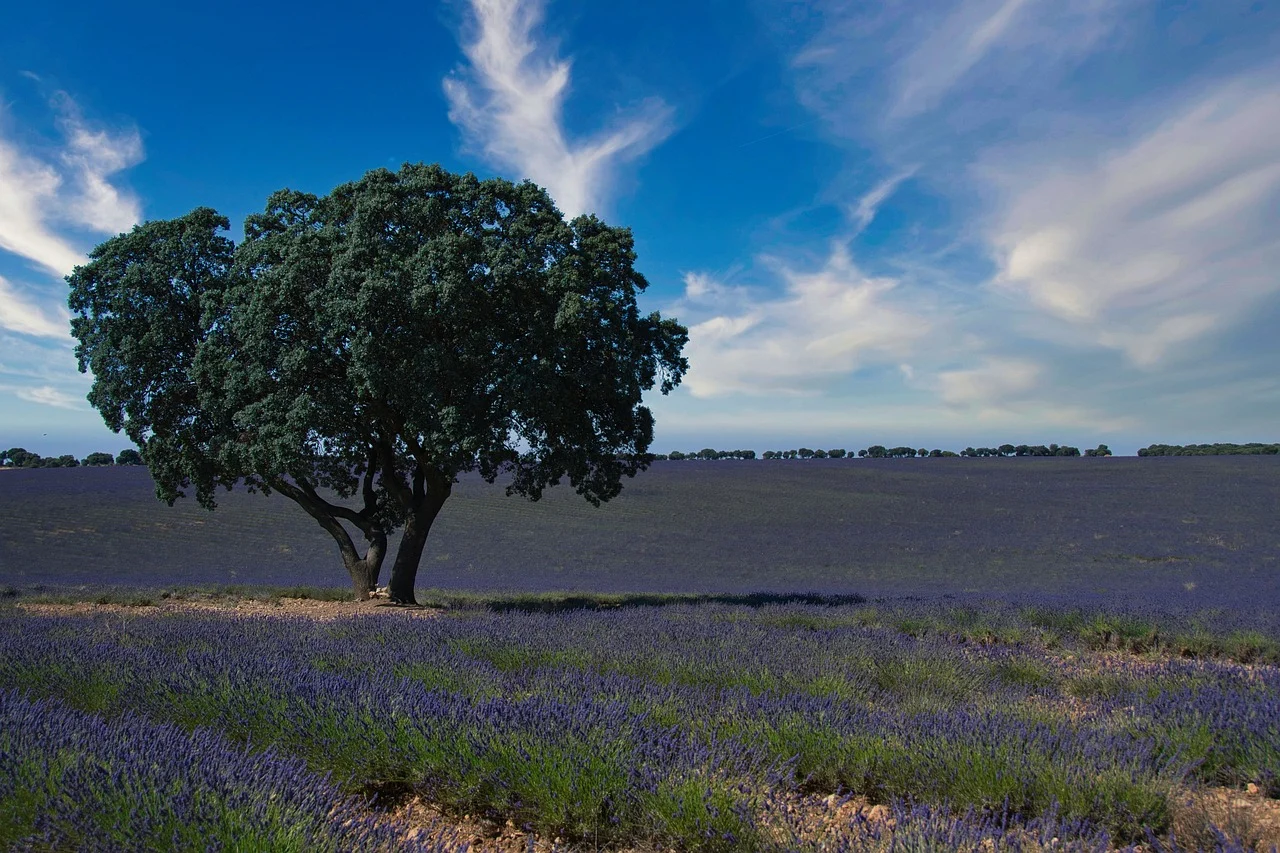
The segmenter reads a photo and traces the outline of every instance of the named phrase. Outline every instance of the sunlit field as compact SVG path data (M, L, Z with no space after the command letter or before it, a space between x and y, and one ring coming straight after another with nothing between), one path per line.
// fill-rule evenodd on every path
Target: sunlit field
M11 471L0 479L0 849L485 850L1268 850L1280 840L1279 459L1261 458L660 462L599 511L561 491L534 505L504 498L500 488L464 479L436 524L419 577L427 612L353 605L325 620L301 615L292 598L340 599L347 584L327 536L291 504L232 492L217 512L154 503L145 470Z

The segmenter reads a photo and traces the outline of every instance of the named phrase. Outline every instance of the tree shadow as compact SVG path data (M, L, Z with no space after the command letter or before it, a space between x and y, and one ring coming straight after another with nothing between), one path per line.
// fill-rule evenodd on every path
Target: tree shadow
M679 605L709 605L713 604L758 607L770 605L801 604L828 606L854 605L865 603L868 599L860 594L843 594L756 592L744 594L585 594L554 596L539 595L484 602L485 609L496 612L554 613L587 610L610 610L638 607L659 607Z

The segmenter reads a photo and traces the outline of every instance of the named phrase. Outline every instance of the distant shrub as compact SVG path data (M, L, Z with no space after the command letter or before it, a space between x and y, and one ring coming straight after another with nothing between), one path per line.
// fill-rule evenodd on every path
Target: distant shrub
M140 452L135 449L129 448L121 451L116 457L115 464L120 465L140 465L144 464Z

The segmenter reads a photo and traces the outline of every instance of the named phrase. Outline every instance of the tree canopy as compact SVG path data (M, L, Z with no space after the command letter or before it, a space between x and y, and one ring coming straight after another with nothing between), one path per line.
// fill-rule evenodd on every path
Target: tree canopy
M641 394L657 385L664 395L679 383L688 366L681 354L688 331L673 320L639 312L636 297L648 284L637 270L631 233L587 215L566 223L545 191L533 184L452 174L436 165L407 164L395 173L380 168L321 197L286 189L271 195L264 212L246 217L244 239L238 246L222 234L230 223L211 208L198 208L178 219L145 223L98 246L68 278L79 368L95 375L89 399L112 429L125 432L140 447L161 498L171 503L192 486L199 503L213 509L216 489L239 483L292 498L334 537L359 597L375 586L389 532L404 528L389 584L393 600L413 603L416 572L429 529L460 473L476 470L491 483L505 471L508 492L534 500L563 479L594 505L618 495L622 481L648 466L654 422ZM345 524L364 535L362 557Z

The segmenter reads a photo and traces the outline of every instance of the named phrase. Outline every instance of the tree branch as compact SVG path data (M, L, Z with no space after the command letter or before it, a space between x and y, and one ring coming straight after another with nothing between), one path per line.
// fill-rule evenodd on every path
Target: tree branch
M358 562L360 558L348 532L337 520L334 515L326 511L327 502L319 499L314 500L301 488L279 477L263 477L268 485L276 491L296 502L324 528L336 541L346 563Z

